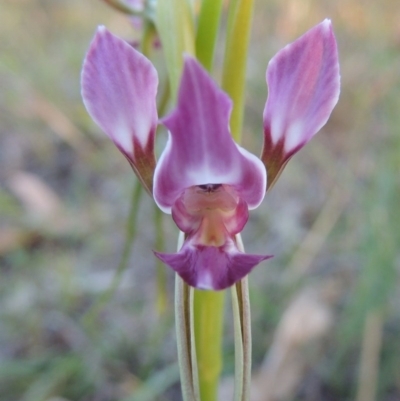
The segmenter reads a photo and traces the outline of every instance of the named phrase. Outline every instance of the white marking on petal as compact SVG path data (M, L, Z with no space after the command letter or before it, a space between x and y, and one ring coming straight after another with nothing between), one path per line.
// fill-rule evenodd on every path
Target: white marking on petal
M286 132L285 139L284 147L285 153L288 153L301 144L302 141L304 141L304 122L300 120L296 120L298 121L293 121L288 127Z
M218 184L230 184L237 181L240 176L240 171L238 166L232 167L229 171L222 173L214 166L213 166L208 163L207 164L197 169L187 170L187 182L191 185L187 185L189 186L195 185Z
M143 149L145 147L149 139L149 133L151 130L151 123L152 122L142 116L147 114L145 113L137 113L137 116L135 116L135 134L132 133L132 129L129 124L130 123L122 113L115 124L116 126L115 131L115 136L114 140L129 154L133 154L133 138L135 138L140 144Z
M272 119L271 124L271 137L273 145L276 145L279 140L281 139L283 132L283 121L282 115L281 115L276 111Z
M128 154L132 156L133 154L133 147L132 134L130 128L126 119L122 115L115 124L115 131L114 129L115 134L114 141Z
M149 133L151 130L151 123L148 119L141 117L147 113L141 113L143 114L138 114L135 119L135 131L136 135L135 136L139 141L143 149L146 145L149 138Z
M210 290L214 289L213 280L212 281L212 276L209 271L206 271L202 272L201 276L198 277L198 281L197 286L198 288L206 290Z
M321 23L321 27L323 28L325 34L329 33L330 32L331 24L331 20L327 18Z

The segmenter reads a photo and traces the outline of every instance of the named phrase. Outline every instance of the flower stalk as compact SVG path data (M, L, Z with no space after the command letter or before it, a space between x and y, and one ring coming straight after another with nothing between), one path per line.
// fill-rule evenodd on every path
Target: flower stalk
M230 97L233 101L233 108L230 121L231 132L235 141L239 143L241 136L243 122L244 106L244 98L246 67L249 42L254 4L254 0L233 0L230 5L229 11L224 63L223 70L222 85L222 89L227 92Z
M194 296L194 328L196 349L198 368L200 393L202 401L215 401L217 398L219 380L223 363L222 348L223 319L225 291L221 291L217 292L192 289Z
M214 54L218 32L222 8L222 0L203 0L201 6L200 13L198 19L196 38L195 47L196 45L196 54L197 58L204 67L206 69L211 72L213 64Z

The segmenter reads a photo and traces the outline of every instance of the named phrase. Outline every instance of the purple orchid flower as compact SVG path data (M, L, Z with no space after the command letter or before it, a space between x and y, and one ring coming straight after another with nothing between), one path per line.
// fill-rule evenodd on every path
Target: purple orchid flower
M177 253L169 254L155 252L156 256L175 271L190 285L196 288L218 290L229 287L247 275L257 264L272 256L245 254L238 249L237 236L247 223L249 212L262 202L267 188L275 181L290 158L313 137L326 122L338 99L340 88L340 78L336 43L330 21L325 20L276 54L270 62L267 71L269 95L264 112L264 148L259 159L235 143L230 135L229 124L232 102L193 57L185 57L176 108L159 122L169 130L168 142L157 163L154 154L154 139L158 120L156 107L157 73L150 61L122 40L114 36L103 27L98 29L85 60L82 73L82 96L89 114L114 142L130 163L140 180L162 210L170 214L178 227L185 235L184 245Z

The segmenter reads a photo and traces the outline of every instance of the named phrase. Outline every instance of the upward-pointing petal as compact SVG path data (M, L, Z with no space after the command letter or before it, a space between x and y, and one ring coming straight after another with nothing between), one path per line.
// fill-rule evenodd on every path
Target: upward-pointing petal
M268 98L264 112L264 129L265 139L263 152L261 157L268 170L268 185L272 184L290 157L309 141L325 124L338 100L340 89L340 79L337 46L330 20L326 19L294 42L288 45L276 54L271 60L267 68Z
M158 83L157 73L150 61L124 41L113 35L103 27L99 27L90 47L84 62L81 80L83 101L89 113L94 120L114 142L119 149L128 159L140 179L151 193L152 187L152 180L155 167L154 144L154 139L157 122L156 94Z
M257 207L263 199L266 185L266 177L265 168L259 159L234 143L229 130L229 120L232 104L229 98L214 82L196 60L190 57L185 57L185 63L178 96L177 108L166 118L162 122L170 131L168 143L158 162L154 179L154 198L162 210L169 213L176 200L186 188L197 185L212 184L225 184L234 187L238 194L247 204L251 208Z

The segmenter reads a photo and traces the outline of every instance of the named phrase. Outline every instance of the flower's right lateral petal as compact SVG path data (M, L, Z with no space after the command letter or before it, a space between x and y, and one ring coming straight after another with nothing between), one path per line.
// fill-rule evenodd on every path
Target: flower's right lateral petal
M306 144L325 124L338 100L340 89L340 79L337 46L330 20L326 19L294 42L288 45L276 54L270 62L267 69L268 97L264 112L264 146L261 158L266 166L268 174L268 188L272 185L291 156Z
M93 119L113 141L122 153L126 156L134 170L148 191L152 192L152 181L155 167L154 140L158 117L157 116L156 95L158 83L157 73L150 61L124 41L113 35L103 27L99 27L84 61L81 80L83 101L89 113Z

